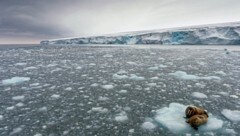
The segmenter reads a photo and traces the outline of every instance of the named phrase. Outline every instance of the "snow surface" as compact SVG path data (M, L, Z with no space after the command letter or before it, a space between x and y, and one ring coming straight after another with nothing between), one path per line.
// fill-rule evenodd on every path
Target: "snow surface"
M234 110L224 109L221 113L227 118L231 121L234 122L239 122L240 120L240 111L238 110Z
M13 77L9 79L2 80L2 85L17 85L22 83L25 82L29 81L31 79L28 77Z

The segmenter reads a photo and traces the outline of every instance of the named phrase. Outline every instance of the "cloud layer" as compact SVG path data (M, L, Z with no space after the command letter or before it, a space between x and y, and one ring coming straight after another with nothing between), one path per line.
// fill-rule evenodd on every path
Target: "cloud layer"
M202 0L200 1L192 0L120 0L52 0L0 0L0 44L7 43L37 43L43 39L48 39L64 37L69 37L84 36L122 32L155 29L204 24L218 23L225 22L240 21L240 7L239 9L240 1L238 0Z

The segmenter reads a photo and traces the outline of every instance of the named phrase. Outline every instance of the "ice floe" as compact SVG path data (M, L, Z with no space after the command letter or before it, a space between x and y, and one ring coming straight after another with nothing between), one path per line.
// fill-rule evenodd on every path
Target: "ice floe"
M22 83L25 82L29 81L31 79L28 77L13 77L9 79L2 80L2 85L17 85Z
M147 121L143 123L141 127L144 129L148 130L152 130L156 128L156 125L151 122Z
M124 122L128 120L128 117L125 111L123 111L119 113L115 116L115 121L120 122Z
M208 98L207 95L204 94L199 92L193 92L191 95L192 97L201 99L206 98Z
M112 85L104 85L101 87L107 90L113 89L115 87Z
M103 113L107 113L108 111L108 109L107 108L99 107L93 107L91 110L91 111L96 112Z
M13 135L20 133L23 129L22 127L19 127L15 128L11 131L13 132L10 132L10 136Z
M194 131L190 126L190 125L185 122L187 120L183 117L185 117L185 110L187 107L187 106L177 103L172 103L168 105L170 106L168 107L164 107L156 111L156 115L154 119L163 127L167 128L168 129L174 133L184 133ZM199 131L212 131L216 130L221 129L223 125L223 121L211 115L209 115L209 118L207 123L199 127Z
M12 97L12 100L19 101L23 101L25 97L26 96L20 95L22 96L16 96Z
M51 97L51 98L56 99L60 98L60 95L56 94L53 94Z
M228 119L233 122L239 122L240 120L240 111L238 110L234 110L224 109L221 113Z
M0 115L0 120L3 120L3 115Z
M189 74L185 73L187 72L181 71L177 71L173 73L169 73L169 75L173 76L178 79L187 80L219 80L222 78L215 76L207 76L203 77Z

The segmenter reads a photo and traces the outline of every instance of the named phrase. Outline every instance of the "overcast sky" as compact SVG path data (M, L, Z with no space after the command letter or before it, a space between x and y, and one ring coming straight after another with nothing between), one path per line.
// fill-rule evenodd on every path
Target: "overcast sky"
M69 37L87 36L113 33L131 31L168 28L175 27L226 22L240 21L240 0L0 0L0 44L23 43L39 43L40 40L47 39Z

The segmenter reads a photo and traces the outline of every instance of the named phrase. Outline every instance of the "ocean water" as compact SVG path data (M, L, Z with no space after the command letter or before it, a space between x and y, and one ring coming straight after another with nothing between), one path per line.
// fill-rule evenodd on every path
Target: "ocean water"
M240 95L240 46L160 46L138 45L134 46L108 45L61 46L53 45L49 46L31 45L0 45L0 136L12 135L29 136L43 136L47 135L54 136L62 135L73 136L77 135L86 136L98 135L102 136L113 135L123 136L130 135L138 136L171 135L240 135L240 103L239 99ZM187 105L194 105L204 107L208 112L210 116L208 122L196 131L185 122L184 111Z

